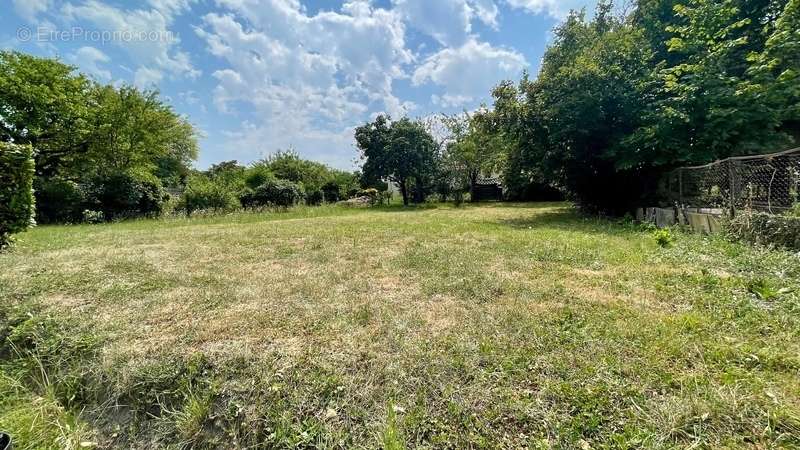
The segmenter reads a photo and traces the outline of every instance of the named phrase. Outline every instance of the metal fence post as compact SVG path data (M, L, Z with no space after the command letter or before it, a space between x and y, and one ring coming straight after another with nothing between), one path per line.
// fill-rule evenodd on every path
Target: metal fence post
M728 160L729 191L730 213L731 218L734 218L736 213L736 176L738 172L735 169L736 160Z

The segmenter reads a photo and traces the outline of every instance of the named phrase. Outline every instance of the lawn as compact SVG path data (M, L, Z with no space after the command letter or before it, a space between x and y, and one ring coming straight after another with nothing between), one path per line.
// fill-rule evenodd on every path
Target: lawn
M14 251L0 256L0 427L17 436L16 448L66 447L131 448L173 447L548 448L794 447L800 445L800 256L680 232L668 248L658 246L652 232L631 224L583 218L565 204L487 204L482 206L366 209L303 208L283 213L238 214L210 218L147 220L102 225L38 227L22 235Z

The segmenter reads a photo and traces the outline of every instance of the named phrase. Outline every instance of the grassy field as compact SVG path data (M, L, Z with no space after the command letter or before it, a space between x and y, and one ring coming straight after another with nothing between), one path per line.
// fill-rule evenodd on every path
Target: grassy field
M209 218L160 220L89 226L39 227L23 235L14 251L0 256L0 426L17 436L17 448L288 447L388 448L780 448L800 447L800 256L681 233L668 249L658 246L651 230L604 220L582 218L563 204L499 204L479 206L350 210L333 207Z

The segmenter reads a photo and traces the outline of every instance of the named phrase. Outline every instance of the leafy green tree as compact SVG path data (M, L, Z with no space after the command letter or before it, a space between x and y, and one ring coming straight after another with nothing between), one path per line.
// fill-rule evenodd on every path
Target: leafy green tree
M93 128L90 137L90 148L86 162L97 172L116 173L132 169L160 175L173 184L186 176L191 163L197 156L197 137L193 126L185 119L173 111L171 107L160 100L156 91L141 91L134 87L124 86L117 89L112 86L100 86L95 91L96 107L92 112L91 121ZM174 173L164 172L172 166Z
M277 179L285 180L300 184L306 189L310 191L319 190L330 176L330 169L325 165L321 163L308 160L301 158L298 153L290 149L283 151L279 151L267 157L263 163Z
M175 186L183 183L190 172L190 165L197 155L196 132L191 124L160 99L156 91L142 91L130 86L115 87L96 84L75 71L73 67L55 60L36 57L17 52L2 51L0 55L0 141L34 145L37 171L36 185L39 189L37 196L43 221L73 220L84 207L96 207L113 212L117 209L111 204L103 206L82 204L90 200L84 192L114 192L115 187L98 185L104 180L110 183L121 182L142 195L160 191L162 185ZM101 198L113 203L111 195L96 195L94 199ZM148 208L141 213L150 213L153 208L142 203L134 203Z
M465 184L469 186L472 199L480 175L490 175L502 171L507 150L506 146L507 142L506 137L498 128L495 120L497 116L494 112L484 108L470 114L466 112L460 115L451 116L444 119L451 136L450 141L445 144L445 154L444 158L447 162L447 166L453 170L457 184Z
M95 102L92 96L93 84L88 78L75 72L75 68L52 59L40 58L14 51L0 51L0 141L31 145L36 149L35 160L37 175L46 177L58 174L75 175L72 169L76 161L88 152L92 110Z
M389 117L381 115L372 122L357 128L355 132L355 138L364 163L363 168L364 175L367 179L378 180L387 180L397 184L403 198L404 205L409 205L412 193L416 202L423 201L426 193L432 188L439 161L439 151L437 143L422 123L413 121L407 118L392 122Z
M570 193L583 207L619 214L636 205L657 200L656 183L661 173L679 165L704 163L727 156L776 150L796 142L800 129L798 117L800 54L798 0L639 0L629 17L615 17L610 2L601 2L593 19L587 20L583 12L572 12L556 30L553 44L547 49L538 78L531 81L524 77L517 88L510 82L501 83L493 92L492 124L507 138L504 181L511 190L538 176Z

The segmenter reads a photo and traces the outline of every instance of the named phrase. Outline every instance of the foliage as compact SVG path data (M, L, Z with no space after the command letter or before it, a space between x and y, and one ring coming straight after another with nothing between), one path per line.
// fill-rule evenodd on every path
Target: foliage
M58 176L47 178L38 178L34 181L37 201L36 216L37 223L45 224L60 223L79 223L82 219L82 212L86 205L85 193L79 184L74 181L65 179Z
M194 174L189 177L184 191L176 206L177 210L185 211L189 215L196 211L205 210L227 211L235 209L241 206L239 199L240 191L224 179L214 179L204 174Z
M372 122L356 128L355 135L357 146L365 163L362 168L365 180L387 180L397 184L401 192L404 205L408 205L412 196L415 202L422 202L433 187L438 168L439 154L438 145L422 123L405 118L392 122L388 116L380 115Z
M165 180L175 184L180 178L188 175L188 167L197 156L197 143L194 129L188 121L174 112L171 107L160 100L157 91L142 91L132 86L100 86L95 88L93 97L97 107L91 111L92 132L89 138L89 145L82 169L99 172L120 172L132 170L153 175L161 173ZM163 172L170 166L177 168L174 174Z
M504 182L512 198L520 198L521 186L538 181L564 190L585 209L621 215L642 204L658 200L657 181L662 173L680 165L703 164L723 157L772 151L795 142L800 135L800 61L798 57L800 12L797 0L717 0L638 0L628 17L614 17L611 2L601 2L593 19L587 20L583 12L573 12L554 31L554 40L544 56L540 72L534 81L524 76L517 87L506 80L493 90L494 105L488 113L490 129L506 147Z
M88 182L84 188L87 208L94 211L101 211L105 220L114 220L142 216L152 217L157 216L161 213L165 197L165 193L158 178L148 174L142 174L131 172L115 172L107 175L97 175Z
M83 222L91 224L96 224L104 222L106 220L103 211L95 211L86 209L88 210L83 210L82 217Z
M460 115L445 117L445 123L451 136L445 147L445 154L443 158L452 175L454 187L457 191L467 185L472 196L479 176L484 175L490 176L503 171L506 156L508 152L506 135L495 131L498 129L496 122L498 115L494 114L490 110L483 108L471 114L465 112Z
M0 250L9 245L12 234L24 231L34 224L35 202L33 195L34 162L32 149L29 145L25 146L4 143L0 142Z
M143 91L131 86L100 85L75 72L75 68L53 59L40 58L17 52L1 51L0 56L0 141L33 145L36 150L36 186L44 188L36 193L44 221L79 221L81 210L74 186L87 186L97 191L97 180L133 173L151 185L179 186L187 179L190 165L197 155L196 133L192 125L161 99L157 91ZM120 205L107 205L106 210L117 210ZM69 200L65 205L58 202L63 199Z
M788 288L776 288L767 278L757 278L750 281L747 287L749 292L756 296L758 299L766 301L774 300L780 298L782 295L791 293L793 291Z
M306 204L315 206L323 203L325 196L322 190L315 190L311 191L307 191L305 195Z
M736 239L764 245L771 245L800 251L800 217L781 215L775 215L752 211L741 212L734 218L726 223L726 231L729 237Z
M275 178L275 176L266 164L260 163L256 163L245 170L244 177L245 186L251 189L254 189L271 179Z
M270 172L278 179L285 180L302 185L310 191L319 190L322 186L331 176L331 169L321 163L316 162L303 159L293 150L288 150L284 151L279 151L269 156L260 163L268 167Z
M339 184L332 180L327 182L321 187L321 191L323 195L325 201L329 202L334 203L342 199L347 195L346 192L342 192L342 188Z
M304 194L300 186L296 183L287 180L275 179L270 179L247 195L246 200L242 202L248 207L263 206L269 206L288 207L293 206L303 200Z
M0 51L0 109L2 116L0 123L0 141L31 144L37 151L35 155L37 176L51 176L68 171L88 150L91 121L90 109L94 103L91 99L93 85L86 76L74 74L74 68L55 60L40 58L18 52Z
M662 228L654 231L653 235L656 242L660 247L665 248L670 246L674 242L675 238L670 229L666 228Z

